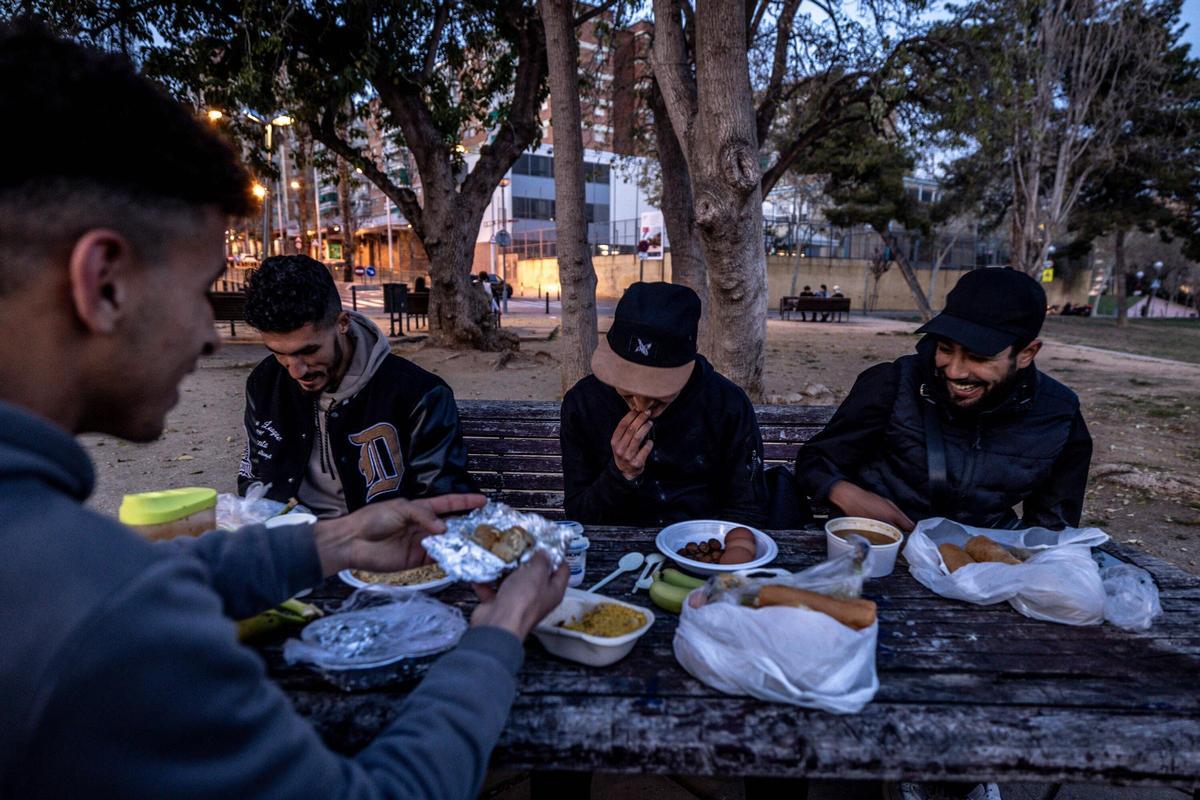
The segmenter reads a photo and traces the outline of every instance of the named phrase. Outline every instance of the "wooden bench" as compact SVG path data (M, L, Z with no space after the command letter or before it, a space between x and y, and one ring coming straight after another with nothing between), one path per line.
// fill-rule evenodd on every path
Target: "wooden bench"
M842 321L842 314L850 315L850 299L846 297L834 297L828 298L801 296L781 297L779 310L781 319L790 319L790 314L796 312L814 312L813 321L817 320L815 314L819 312L826 316L836 314L836 321Z
M209 291L208 298L213 310L214 320L219 321L226 321L230 322L231 336L236 336L236 321L245 321L246 296L244 292L238 291L229 292L221 291Z
M458 403L464 437L468 452L468 467L482 489L494 499L520 509L537 512L551 518L563 518L564 498L559 433L560 404L556 402L464 401ZM765 405L756 407L767 465L792 465L799 446L821 430L833 414L835 406L788 406Z

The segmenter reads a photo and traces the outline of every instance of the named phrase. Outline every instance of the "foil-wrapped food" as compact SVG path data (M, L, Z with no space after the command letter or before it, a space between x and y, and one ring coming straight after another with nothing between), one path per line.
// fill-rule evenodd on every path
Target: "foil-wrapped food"
M341 689L348 691L368 690L390 685L404 684L420 678L440 655L453 647L467 630L467 622L458 609L417 593L402 593L382 587L370 587L356 592L333 613L308 625L299 636L285 643L284 658L290 664L304 664Z
M442 534L426 538L422 544L447 575L461 581L489 583L528 561L538 550L546 553L554 570L563 562L571 531L539 515L519 511L501 503L489 502L483 507L475 510L466 516L447 520L447 530Z

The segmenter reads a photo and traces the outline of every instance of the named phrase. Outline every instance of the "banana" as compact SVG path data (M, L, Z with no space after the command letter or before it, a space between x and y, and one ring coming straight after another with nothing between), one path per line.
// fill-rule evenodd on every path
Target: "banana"
M693 588L677 586L662 580L655 580L649 590L649 596L654 603L665 610L678 614L681 610L684 601Z
M663 581L674 586L690 589L698 588L706 584L705 580L693 577L671 568L667 568L662 571L661 577Z

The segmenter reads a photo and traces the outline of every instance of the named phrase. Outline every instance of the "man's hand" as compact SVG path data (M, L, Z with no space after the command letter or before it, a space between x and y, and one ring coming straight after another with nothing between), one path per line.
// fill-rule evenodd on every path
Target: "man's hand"
M549 558L540 551L525 564L506 577L497 590L485 585L474 585L475 590L481 601L471 616L471 626L494 626L510 631L523 642L529 633L546 615L561 603L569 577L569 569L564 561L557 571L551 572Z
M314 534L324 576L328 576L347 568L379 572L399 571L429 563L428 555L419 542L428 536L443 532L447 528L438 516L472 510L485 505L486 497L476 494L453 494L410 501L400 499L380 502L368 505L346 516L316 523Z
M846 515L872 519L890 524L907 533L913 529L914 523L891 501L879 495L864 489L848 481L842 480L834 484L828 495L829 501L840 509Z
M646 438L651 430L652 424L648 413L630 410L619 423L610 441L615 464L623 476L628 480L634 480L644 472L645 465L654 443Z

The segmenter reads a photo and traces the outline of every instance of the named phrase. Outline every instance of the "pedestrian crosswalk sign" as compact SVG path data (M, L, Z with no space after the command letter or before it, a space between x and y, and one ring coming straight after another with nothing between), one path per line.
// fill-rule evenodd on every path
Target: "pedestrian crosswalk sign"
M1053 267L1046 267L1041 272L1041 283L1051 283L1054 279L1054 271Z

